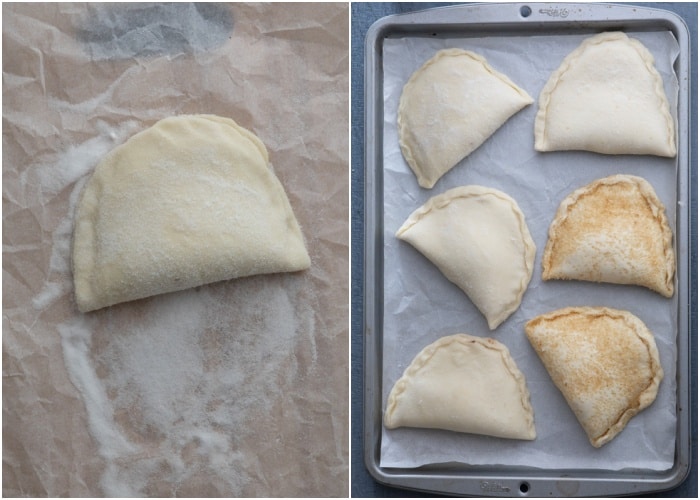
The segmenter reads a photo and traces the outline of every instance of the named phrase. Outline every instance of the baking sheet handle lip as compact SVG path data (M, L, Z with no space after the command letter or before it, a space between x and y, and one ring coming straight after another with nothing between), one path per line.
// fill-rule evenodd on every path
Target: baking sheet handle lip
M553 28L584 27L593 22L598 30L602 27L607 30L616 29L617 23L624 22L635 25L647 25L658 22L678 36L679 32L690 33L684 19L674 12L659 8L645 7L633 4L605 3L549 2L508 2L506 3L477 3L448 5L386 16L376 21L367 32L367 37L376 40L399 33L403 34L418 31L432 25L449 26L479 25L479 30L494 25L500 29L509 28L528 29L532 30L544 27ZM593 10L600 12L605 8L605 18L592 20L586 16ZM478 23L468 19L461 21L459 14L476 14L480 17ZM520 16L520 8L527 6L533 8L536 4L537 10L531 9L532 14L527 17ZM502 13L504 7L513 9L511 19L503 20ZM573 13L570 17L557 14L565 9ZM576 9L586 14L576 14Z
M425 471L414 471L407 469L394 469L382 468L375 465L369 471L377 481L389 486L418 491L466 496L474 495L485 496L512 496L519 493L523 496L541 497L550 496L614 496L668 491L680 485L687 477L688 468L684 467L669 471L649 474L639 471L630 471L624 477L614 471L549 470L531 469L511 470L504 472L457 471L453 473L435 473L428 476ZM526 492L520 489L522 485L526 485ZM606 479L606 474L612 477Z

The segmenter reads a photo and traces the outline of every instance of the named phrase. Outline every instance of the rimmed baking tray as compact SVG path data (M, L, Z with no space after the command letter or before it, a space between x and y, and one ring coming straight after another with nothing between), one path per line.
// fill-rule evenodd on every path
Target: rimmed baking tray
M689 326L689 136L689 66L690 42L687 28L681 18L668 11L621 5L553 3L511 3L507 4L477 4L440 8L383 18L374 24L367 33L365 51L365 298L364 449L365 465L377 481L394 486L443 494L489 496L583 496L637 494L674 488L686 477L690 464ZM674 199L667 209L674 228L677 268L677 292L674 315L675 339L675 395L676 417L673 465L665 470L637 468L607 469L603 468L546 468L523 465L471 465L459 462L435 463L407 468L381 466L381 453L383 400L386 389L383 379L385 357L384 332L385 208L385 172L384 123L392 116L385 116L384 58L386 40L403 39L581 35L591 35L604 30L639 32L669 31L675 38L680 50L672 65L679 89L676 107L678 154L675 160ZM532 57L547 57L546 53Z

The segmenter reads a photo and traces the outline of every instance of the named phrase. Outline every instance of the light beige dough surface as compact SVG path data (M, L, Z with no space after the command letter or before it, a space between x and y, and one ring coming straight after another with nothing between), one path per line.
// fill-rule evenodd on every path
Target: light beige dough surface
M493 69L483 57L473 52L460 49L444 49L437 53L412 75L404 88L400 99L397 122L400 146L404 157L416 176L420 187L431 188L449 170L483 143L514 114L533 102L532 98L505 75Z
M675 127L661 77L654 65L654 57L642 43L620 32L605 32L589 38L565 58L560 67L553 72L539 97L539 107L535 123L535 149L539 151L584 150L607 154L645 154L673 158L676 154Z
M76 297L79 309L84 312L126 301L244 276L307 269L310 264L303 237L284 190L270 167L266 148L256 136L229 119L211 115L182 115L164 119L115 148L96 168L85 188L77 210L73 246L73 266Z
M532 440L536 437L533 411L524 375L519 370L506 347L495 339L477 337L466 334L457 334L442 338L424 348L414 359L393 387L388 399L384 419L385 426L389 429L405 426L412 427L441 429L515 439Z
M493 330L510 316L519 306L532 276L536 249L523 214L514 199L499 190L475 185L469 185L451 189L430 199L421 207L412 213L395 234L398 238L409 243L439 268L444 275L467 295L486 318L489 328Z

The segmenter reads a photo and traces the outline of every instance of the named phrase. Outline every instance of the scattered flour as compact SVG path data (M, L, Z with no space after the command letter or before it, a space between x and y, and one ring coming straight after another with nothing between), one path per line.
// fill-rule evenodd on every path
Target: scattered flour
M203 496L226 494L238 496L255 489L261 475L255 468L259 459L244 449L264 431L254 424L260 415L268 415L281 396L279 380L295 380L311 368L298 365L294 348L303 344L309 352L312 367L316 361L314 314L299 291L300 276L289 275L270 280L265 277L248 278L239 286L211 286L155 297L132 307L115 308L99 314L75 315L58 325L65 367L86 408L90 432L105 463L100 482L104 495L117 497L186 495L191 491L201 491ZM50 267L46 284L33 299L33 307L40 311L71 291L70 254L74 210L87 177L83 178L132 126L127 124L124 129L70 149L58 163L35 169L42 191L51 196L75 183L70 195L70 210L53 232Z
M77 145L68 147L64 153L56 161L35 164L22 171L20 181L22 186L30 192L32 188L38 191L34 198L39 200L43 204L54 198L60 192L93 170L99 162L112 148L121 143L133 132L137 125L135 121L126 121L120 125L119 129L106 132L111 129L105 122L98 122L96 126L100 134Z
M175 486L168 493L177 494L176 488L202 472L215 479L224 490L235 494L255 480L248 475L251 457L238 452L239 444L250 436L250 421L259 413L269 413L272 402L278 397L278 376L294 377L285 371L292 363L294 348L300 331L313 331L312 318L289 321L297 316L287 290L281 284L258 287L251 292L242 287L227 296L225 300L207 288L185 291L153 298L140 316L114 314L100 329L101 348L90 349L91 337L96 334L95 325L83 318L59 326L66 364L73 382L80 392L89 415L90 431L99 444L100 455L108 462L101 483L106 496L138 496L154 494L148 487L157 478Z
M43 205L53 198L74 183L70 196L68 213L59 223L52 234L52 246L47 281L42 289L32 300L33 307L37 310L41 310L51 305L58 298L69 292L70 278L70 257L73 226L73 214L88 175L111 149L123 142L135 127L135 122L127 121L117 130L110 129L103 121L98 124L99 135L76 146L70 146L67 150L57 161L49 163L39 163L30 167L23 172L22 183L25 190L38 189L37 197Z
M71 381L80 392L88 409L88 416L91 429L102 438L99 442L101 455L108 459L114 458L127 453L133 453L135 450L117 430L113 420L108 399L104 390L99 383L95 383L96 379L89 357L91 338L91 320L81 317L66 323L58 325L63 351L65 364Z

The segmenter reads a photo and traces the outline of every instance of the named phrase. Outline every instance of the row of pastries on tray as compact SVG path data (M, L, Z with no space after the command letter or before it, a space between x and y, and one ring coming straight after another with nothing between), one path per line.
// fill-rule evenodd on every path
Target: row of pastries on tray
M534 129L536 151L583 150L606 154L676 156L675 129L662 81L650 52L639 42L620 32L607 32L587 38L552 74L540 94ZM537 316L525 324L525 335L596 449L618 436L632 417L655 401L663 374L655 339L645 324L631 312L607 307L568 307ZM674 294L675 259L673 238L664 207L650 183L640 176L619 174L601 178L573 191L561 202L552 221L542 259L542 280L583 280L645 287L667 298ZM533 275L536 248L518 202L504 192L484 186L466 184L434 196L412 213L396 233L396 237L412 245L464 292L484 316L492 331L518 309ZM460 334L444 337L425 347L413 360L389 393L383 420L387 430L402 426L432 428L525 440L536 439L534 414L525 378L504 344L492 338ZM432 188L439 178L488 139L508 119L534 99L476 53L459 49L441 50L412 75L401 94L397 122L401 151L422 188Z

